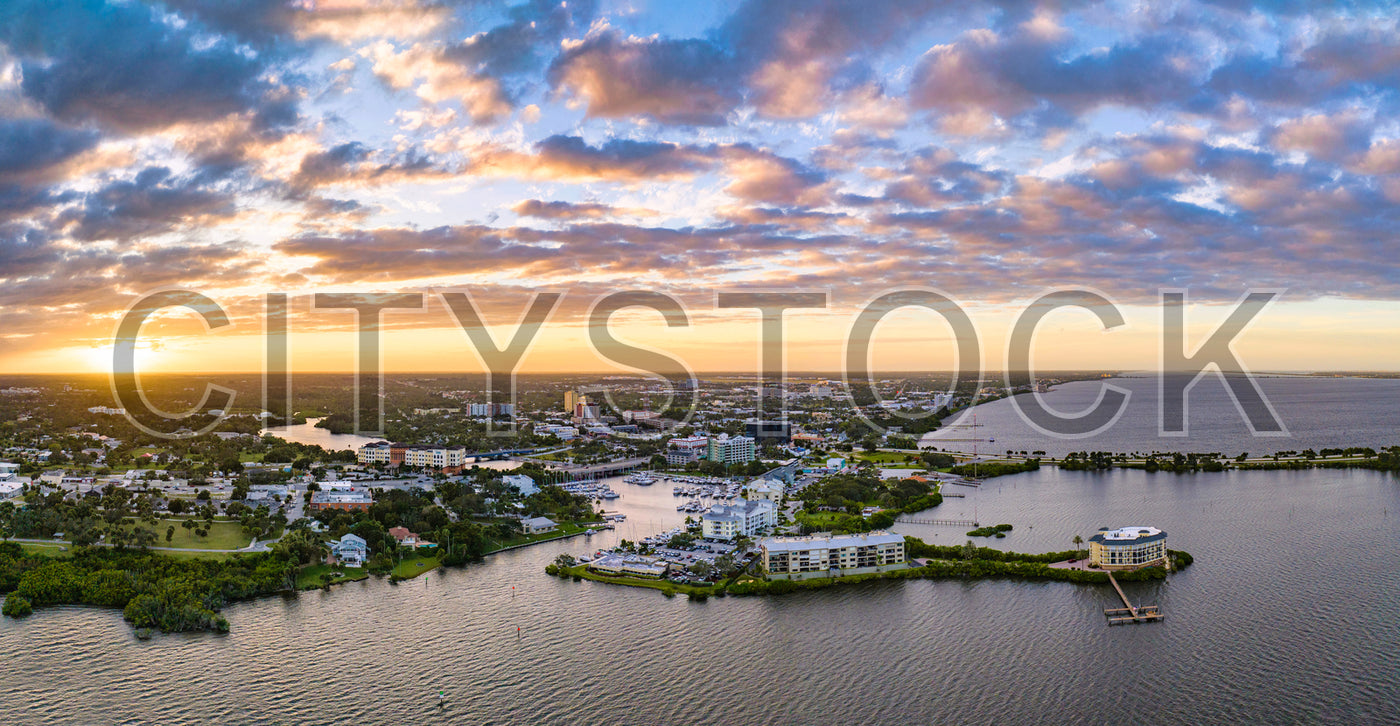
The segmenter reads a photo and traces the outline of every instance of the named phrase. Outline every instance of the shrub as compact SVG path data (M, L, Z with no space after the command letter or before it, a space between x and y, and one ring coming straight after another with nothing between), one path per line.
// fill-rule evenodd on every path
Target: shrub
M15 618L21 618L29 616L32 612L32 607L30 601L24 597L15 593L11 593L5 600L3 607L3 615Z

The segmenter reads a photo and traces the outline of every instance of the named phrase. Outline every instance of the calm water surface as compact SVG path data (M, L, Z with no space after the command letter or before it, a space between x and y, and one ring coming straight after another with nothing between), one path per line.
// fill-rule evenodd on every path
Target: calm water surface
M1123 471L1099 474L1045 471L1000 479L945 504L938 514L1012 523L1017 528L996 546L1028 551L1070 548L1070 538L1105 525L1153 524L1168 530L1172 546L1194 552L1198 564L1166 582L1127 586L1133 599L1163 607L1168 619L1153 625L1107 628L1101 610L1116 602L1109 589L1060 583L895 581L767 599L724 598L696 604L650 591L550 579L540 571L560 550L579 554L682 521L668 487L614 484L630 519L621 531L503 553L465 570L437 572L397 586L375 579L314 593L238 604L227 609L232 633L173 635L138 642L116 611L77 608L41 611L25 621L0 620L7 683L0 695L0 724L74 723L240 724L244 723L723 724L1005 724L1400 723L1400 556L1400 482L1369 472L1232 473L1186 476ZM959 529L908 525L903 531L945 544L965 541ZM438 711L437 691L448 693L448 708Z
M1091 409L1105 383L1128 390L1129 398L1122 416L1111 427L1089 438L1069 440L1057 439L1038 432L1020 418L1012 399L1004 399L973 407L954 425L926 435L922 444L955 451L972 451L975 443L978 453L1043 450L1056 458L1072 451L1152 452L1165 451L1271 454L1277 451L1362 446L1380 447L1400 444L1400 379L1258 377L1259 386L1289 432L1283 437L1255 437L1216 375L1204 376L1188 395L1188 435L1164 439L1158 432L1158 378L1132 375L1103 382L1083 381L1060 385L1042 395L1045 406L1066 416ZM976 413L976 429L965 425L974 422L971 414Z
M308 418L306 423L285 426L269 427L262 430L262 434L271 435L291 442L309 445L317 445L327 450L357 450L364 445L385 439L368 437L351 434L337 434L315 426L322 418Z

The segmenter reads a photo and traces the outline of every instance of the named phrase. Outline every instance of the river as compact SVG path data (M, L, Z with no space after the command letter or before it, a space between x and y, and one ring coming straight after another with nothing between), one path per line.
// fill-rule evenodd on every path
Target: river
M316 423L323 419L317 418L308 418L304 424L298 424L264 428L261 433L296 443L319 446L329 451L338 450L354 451L366 444L381 441L385 439L368 437L352 434L337 434L323 428L317 428Z
M8 686L0 694L0 722L9 724L94 723L225 724L263 723L708 724L1400 723L1400 630L1393 619L1400 610L1400 482L1387 475L1358 471L1242 472L1182 476L1128 471L1086 473L1046 470L997 479L934 511L1016 526L1008 538L987 543L1026 552L1071 548L1070 538L1106 526L1150 523L1168 531L1170 545L1196 554L1196 565L1164 582L1126 585L1134 601L1163 607L1164 623L1109 628L1101 611L1117 602L1109 588L1060 583L928 581L884 582L774 598L666 599L659 592L548 578L541 569L560 552L581 553L682 522L669 487L612 483L623 496L612 505L630 516L620 531L502 553L462 570L438 571L396 586L374 579L316 592L237 604L225 610L233 631L225 635L183 634L138 641L116 611L82 608L43 609L24 621L0 620ZM965 541L960 529L909 525L900 529L942 544Z
M1281 437L1255 437L1217 376L1207 375L1200 380L1188 396L1188 436L1167 438L1158 434L1158 379L1154 376L1132 375L1105 381L1080 381L1062 384L1041 395L1047 407L1066 416L1090 409L1104 384L1125 389L1130 395L1122 415L1108 428L1088 439L1057 439L1041 433L1022 420L1012 399L1003 399L972 407L940 430L926 434L920 444L948 450L996 454L1008 451L1044 451L1057 458L1072 451L1150 452L1154 451L1221 452L1232 456L1246 452L1257 457L1278 451L1363 446L1380 447L1400 444L1397 409L1400 404L1400 379L1260 377L1256 380L1289 434Z

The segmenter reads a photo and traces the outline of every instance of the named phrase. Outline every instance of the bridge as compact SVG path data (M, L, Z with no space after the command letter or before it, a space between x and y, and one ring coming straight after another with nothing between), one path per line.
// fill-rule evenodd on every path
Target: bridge
M578 465L540 459L526 459L546 466L548 471L566 473L575 480L604 478L647 466L650 461L650 457L639 457L635 458L590 465Z
M897 519L894 524L944 525L945 526L974 527L975 528L981 526L978 522L970 520L942 519Z
M471 458L477 461L485 460L502 459L513 456L526 455L541 450L536 448L523 448L521 449L504 449L487 452L474 452L465 454L467 458Z

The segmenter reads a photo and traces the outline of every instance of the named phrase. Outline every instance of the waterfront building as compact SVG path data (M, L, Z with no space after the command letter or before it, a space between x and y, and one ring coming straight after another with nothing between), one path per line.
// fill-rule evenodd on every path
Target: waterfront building
M424 547L436 547L436 544L424 539L419 535L402 526L389 528L388 534L394 538L399 545L413 548Z
M368 556L369 551L366 540L354 534L346 534L336 543L332 545L332 553L340 564L350 567L361 567Z
M881 531L874 531L869 533L845 535L824 534L801 537L786 537L764 538L758 545L763 565L770 575L789 576L811 573L830 574L834 569L844 575L880 571L880 568L903 564L905 560L905 541L902 535Z
M522 530L528 535L538 534L553 531L557 528L557 523L550 519L542 516L525 519L521 521Z
M755 439L745 436L730 436L722 434L717 437L709 438L706 456L707 460L727 465L734 463L746 463L754 460L756 456Z
M777 503L782 497L784 487L783 482L765 478L759 478L747 484L742 491L743 497L748 500L765 500Z
M328 509L353 510L367 510L373 503L372 495L368 490L356 489L349 490L319 491L313 493L309 508L314 511Z
M776 522L776 508L774 502L764 499L758 500L740 500L736 503L715 505L701 516L702 536L708 539L724 540L729 541L740 535L752 537L774 526Z
M668 465L673 466L683 466L688 463L699 460L706 454L709 443L708 437L702 436L689 436L669 439L665 455Z
M630 576L651 579L659 579L665 576L671 564L658 558L636 555L606 554L594 560L587 565L590 570L604 574L616 576Z
M1112 529L1104 528L1089 538L1089 564L1107 570L1135 569L1153 565L1165 565L1168 557L1166 542L1167 533L1154 527L1142 526L1134 526Z

